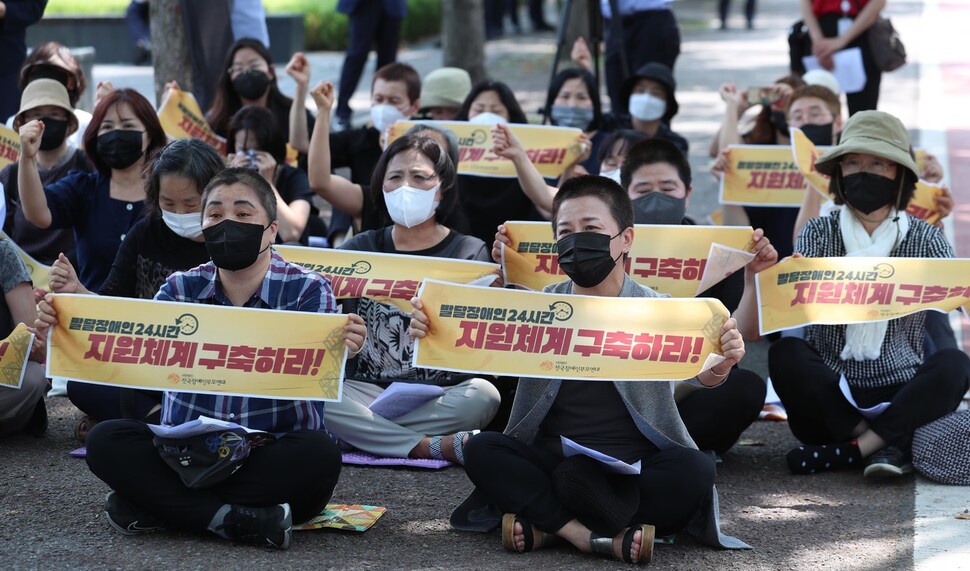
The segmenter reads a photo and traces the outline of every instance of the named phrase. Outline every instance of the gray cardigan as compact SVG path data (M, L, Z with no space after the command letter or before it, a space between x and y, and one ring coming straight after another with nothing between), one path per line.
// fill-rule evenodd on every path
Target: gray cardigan
M697 449L680 416L673 395L674 382L625 382L615 381L614 384L636 425L644 436L661 450L670 449L676 446ZM505 434L517 440L532 444L542 423L556 399L562 381L557 379L520 378ZM712 487L712 493L703 503L685 530L704 544L725 548L736 549L751 548L747 544L733 537L722 534L719 529L718 499L716 489ZM636 283L626 275L619 297L668 297ZM566 281L544 288L546 293L572 294L572 281Z

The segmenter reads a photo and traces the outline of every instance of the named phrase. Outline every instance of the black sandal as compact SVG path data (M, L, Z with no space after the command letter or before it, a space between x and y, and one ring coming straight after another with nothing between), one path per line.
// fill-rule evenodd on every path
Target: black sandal
M558 536L554 534L548 534L540 530L515 514L508 513L503 515L502 522L502 536L503 546L506 550L514 553L523 553L537 550L551 545L557 542ZM524 538L524 549L520 552L516 548L514 541L514 527L515 523L519 523L522 527Z
M646 523L638 526L631 526L624 532L621 549L621 560L634 565L645 564L651 562L654 543L655 527ZM613 549L614 537L605 537L590 533L590 548L593 553L612 559L617 559ZM642 532L639 555L638 560L631 560L630 551L636 530Z

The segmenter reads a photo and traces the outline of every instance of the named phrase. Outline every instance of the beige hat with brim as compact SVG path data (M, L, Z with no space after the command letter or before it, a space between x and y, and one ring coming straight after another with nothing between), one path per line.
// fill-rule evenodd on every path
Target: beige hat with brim
M818 171L829 176L833 176L840 158L848 154L862 153L880 157L892 161L909 170L918 178L919 171L913 157L910 153L910 140L907 130L896 116L880 111L861 111L851 116L846 123L841 135L840 143L817 159L815 166Z
M472 88L470 75L463 68L445 67L432 71L423 79L420 97L420 104L422 109L437 107L447 107L456 108L461 107Z
M65 110L68 115L68 134L74 133L78 127L78 121L74 114L74 110L70 103L68 92L64 85L55 80L46 78L32 80L25 88L21 100L21 106L13 122L13 128L18 131L23 123L23 114L30 110L47 105L59 107Z

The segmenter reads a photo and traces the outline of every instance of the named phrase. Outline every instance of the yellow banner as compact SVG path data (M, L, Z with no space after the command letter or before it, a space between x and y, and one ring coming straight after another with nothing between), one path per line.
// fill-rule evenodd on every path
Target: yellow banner
M836 258L789 258L758 274L756 279L760 330L764 334L809 324L846 324L888 320L929 309L947 312L967 305L970 298L970 259L840 257Z
M833 198L829 191L829 177L821 173L815 169L815 161L830 148L828 147L816 147L800 129L792 128L791 133L792 152L799 169L810 184L829 201ZM934 198L943 193L940 186L922 181L918 181L913 197L907 209L908 214L934 225L941 218ZM922 160L925 164L925 151L922 151ZM921 154L917 153L917 159Z
M14 246L18 254L25 265L30 276L34 288L42 289L46 291L50 291L49 284L50 273L52 268L38 261L32 257L4 233L0 230L0 239L7 240Z
M406 312L412 311L410 300L416 295L422 280L429 278L464 284L481 281L481 285L489 285L497 276L498 265L486 262L407 255L313 248L294 246L274 246L283 258L329 278L336 299L367 298L394 305Z
M193 94L172 88L167 94L158 111L158 118L164 131L167 135L176 139L189 138L195 138L203 140L217 150L221 155L225 156L227 152L226 140L213 132L206 120L205 116Z
M557 177L581 155L578 139L582 132L578 129L553 126L507 124L510 131L518 138L530 160L544 177ZM479 176L512 178L517 176L512 162L492 153L493 144L490 126L457 121L441 121L434 124L453 130L459 141L459 173ZM410 128L420 122L408 121L397 121L388 131L388 143L400 137Z
M430 335L415 342L413 366L471 373L586 380L678 380L690 378L720 362L720 328L730 315L717 299L681 299L621 298L547 294L495 288L479 288L427 280L419 293L430 322Z
M746 264L751 258L746 253L750 250L753 230L748 227L673 225L636 225L633 247L627 259L626 271L634 280L659 292L678 297L692 297L706 290ZM550 224L546 222L505 222L512 246L502 248L502 263L506 284L538 291L547 285L569 279L559 267L556 244Z
M803 201L805 180L797 165L792 159L791 151L788 147L775 145L730 145L728 155L729 166L721 180L719 200L721 204L733 204L755 206L799 207Z
M20 156L21 148L19 133L0 123L0 170L13 163L17 162Z
M285 399L340 401L346 352L342 335L347 319L346 315L255 309L80 295L55 295L54 306L58 315L58 325L52 328L48 347L47 374L95 383L147 389Z
M18 389L22 386L23 377L29 357L34 336L23 323L19 323L7 338L0 342L0 391L5 388Z

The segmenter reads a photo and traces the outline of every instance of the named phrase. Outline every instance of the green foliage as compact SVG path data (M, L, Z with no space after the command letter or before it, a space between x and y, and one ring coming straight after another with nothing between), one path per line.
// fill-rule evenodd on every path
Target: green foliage
M298 13L303 15L305 31L305 49L312 51L326 50L331 51L340 51L346 49L348 41L348 19L346 15L336 12L336 0L262 0L268 14ZM408 0L408 15L403 23L402 41L411 42L427 38L440 33L442 9L441 0ZM49 0L45 15L123 15L130 0Z

